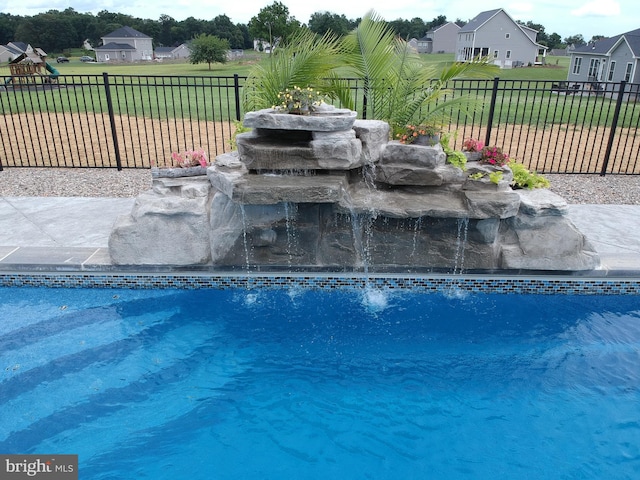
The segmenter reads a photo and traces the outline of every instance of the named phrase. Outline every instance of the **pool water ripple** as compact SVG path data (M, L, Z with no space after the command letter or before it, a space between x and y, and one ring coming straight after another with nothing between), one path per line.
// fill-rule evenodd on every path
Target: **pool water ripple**
M0 451L15 453L47 452L79 454L81 478L304 479L349 478L395 479L400 478L632 478L640 469L640 311L637 297L553 296L480 294L463 296L384 291L373 292L258 289L177 291L0 289L4 319L0 328L0 358L6 367L0 379ZM67 308L60 311L59 293Z

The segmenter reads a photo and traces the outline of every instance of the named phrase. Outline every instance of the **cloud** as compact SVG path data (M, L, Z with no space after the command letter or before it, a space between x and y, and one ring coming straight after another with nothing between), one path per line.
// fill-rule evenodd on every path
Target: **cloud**
M571 11L571 15L579 17L592 16L615 16L620 15L620 5L617 1L605 2L596 0L585 4Z

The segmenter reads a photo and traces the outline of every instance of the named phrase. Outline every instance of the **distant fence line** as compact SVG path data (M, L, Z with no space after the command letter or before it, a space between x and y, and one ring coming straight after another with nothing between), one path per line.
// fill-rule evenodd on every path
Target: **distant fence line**
M203 148L211 158L230 150L236 122L242 119L241 96L246 77L155 76L104 75L80 75L60 76L52 81L47 77L0 77L0 170L7 167L61 167L148 168L169 158L172 152ZM470 117L451 110L445 130L457 132L455 146L460 148L463 140L472 137L501 148L516 160L541 173L640 174L640 85L622 82L604 84L526 80L495 80L457 80L451 83L451 97L467 95L484 102L485 108ZM355 96L359 118L366 119L368 113L363 81L345 78Z

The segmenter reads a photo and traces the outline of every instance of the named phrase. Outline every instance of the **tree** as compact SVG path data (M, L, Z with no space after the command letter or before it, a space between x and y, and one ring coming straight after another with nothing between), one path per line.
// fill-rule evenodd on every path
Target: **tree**
M173 27L175 27L177 23L175 19L168 15L163 14L159 18L160 29L157 36L153 35L152 38L154 38L154 42L164 46L172 46L175 40L172 37L172 31Z
M240 31L242 35L243 41L243 49L248 49L253 48L253 44L248 28L248 26L244 24L237 24L238 28Z
M227 57L227 53L230 47L228 40L219 38L212 35L201 34L196 37L189 43L190 53L189 59L191 64L208 63L209 70L211 70L211 64L217 62L222 63L226 63Z
M228 16L224 15L219 15L212 20L209 24L210 31L208 33L215 35L219 38L228 40L231 48L242 49L244 44L243 36L241 31L237 26L233 24Z
M404 39L409 39L414 38L419 39L423 38L428 30L426 23L422 19L418 17L414 17L410 22L410 30L408 36Z
M3 45L15 40L16 40L15 33L16 29L23 19L23 18L18 16L14 16L10 14L0 13L0 45Z
M432 30L433 29L448 22L447 18L443 15L440 15L436 17L431 21L426 23L426 31Z
M71 23L68 19L61 15L53 13L45 13L31 17L20 23L15 33L17 38L34 46L50 52L61 52L70 45L77 44L78 37Z
M311 15L308 24L308 28L313 32L319 35L323 35L329 32L339 36L345 35L355 27L352 22L347 19L344 14L340 15L330 13L325 11L326 12L316 12Z
M290 17L288 8L282 3L275 1L272 5L265 7L254 17L250 20L248 26L250 34L256 39L268 42L272 52L277 42L284 42L300 28L300 24L294 17Z
M564 43L568 45L573 45L576 47L586 45L586 43L582 35L583 34L577 34L572 36L571 36L564 39Z
M392 21L387 22L387 24L394 33L401 38L409 40L408 39L410 28L410 23L406 20L399 18Z

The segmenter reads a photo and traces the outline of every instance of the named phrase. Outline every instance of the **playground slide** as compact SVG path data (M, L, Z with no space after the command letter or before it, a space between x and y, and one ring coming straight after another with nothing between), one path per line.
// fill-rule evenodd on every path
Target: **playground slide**
M49 77L53 80L57 79L58 78L60 74L58 70L47 62L45 62L45 67L47 71L51 73L51 75Z

